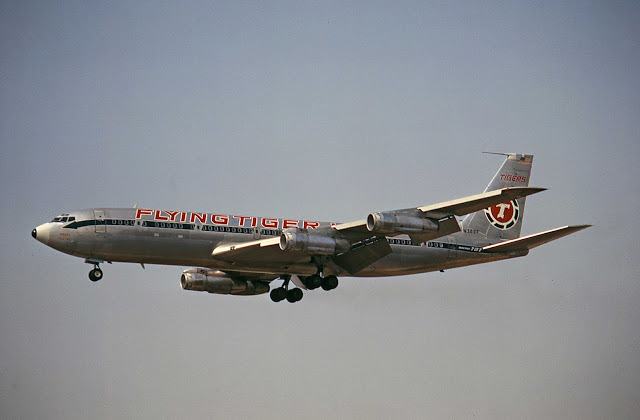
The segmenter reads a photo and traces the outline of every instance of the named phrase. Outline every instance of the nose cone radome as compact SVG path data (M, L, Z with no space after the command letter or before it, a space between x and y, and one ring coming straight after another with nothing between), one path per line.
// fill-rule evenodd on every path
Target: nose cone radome
M41 225L32 230L32 237L39 241L45 244L48 244L49 240L51 227L49 223L48 223Z

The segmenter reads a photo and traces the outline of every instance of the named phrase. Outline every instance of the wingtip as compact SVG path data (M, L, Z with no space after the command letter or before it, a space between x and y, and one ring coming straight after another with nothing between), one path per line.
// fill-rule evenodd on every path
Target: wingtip
M547 190L547 188L541 187L530 187L526 186L528 187L506 187L502 189L503 192L512 191L522 191L526 193L522 196L525 196L530 195L541 192Z
M535 192L534 193L540 192L548 190L548 188L542 187L525 187L532 189L530 190Z

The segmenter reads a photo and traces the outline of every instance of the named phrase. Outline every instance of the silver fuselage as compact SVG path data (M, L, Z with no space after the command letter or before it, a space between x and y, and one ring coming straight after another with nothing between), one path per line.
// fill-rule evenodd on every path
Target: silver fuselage
M49 222L37 227L33 234L36 239L57 250L78 257L98 261L204 267L229 272L271 274L275 276L293 274L306 276L315 274L319 267L311 260L287 264L266 261L238 263L215 259L211 252L220 245L241 243L279 236L284 228L312 229L331 228L332 223L301 220L238 216L227 214L184 212L128 208L103 208L74 211L65 216L62 221ZM417 245L412 244L408 237L400 236L388 238L393 252L352 275L360 277L403 275L447 269L525 255L527 253L501 254L483 252L482 247L491 243L484 235L461 232ZM324 267L324 273L340 276L351 275L337 265L329 262Z

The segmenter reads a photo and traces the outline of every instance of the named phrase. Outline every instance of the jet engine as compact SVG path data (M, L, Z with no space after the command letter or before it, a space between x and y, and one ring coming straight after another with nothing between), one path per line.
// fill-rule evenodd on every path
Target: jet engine
M402 234L415 235L438 230L438 223L426 218L417 217L411 216L397 215L393 213L372 213L367 218L366 224L368 231L383 234Z
M255 295L267 293L270 289L268 284L259 281L235 279L220 271L194 268L190 269L184 271L181 277L181 286L183 290L204 291L217 294L246 295Z
M348 251L350 248L350 244L347 240L325 236L321 236L317 234L309 234L307 230L291 229L284 229L280 238L280 247L284 252L285 250L307 252L312 254L329 255L333 255L339 253Z

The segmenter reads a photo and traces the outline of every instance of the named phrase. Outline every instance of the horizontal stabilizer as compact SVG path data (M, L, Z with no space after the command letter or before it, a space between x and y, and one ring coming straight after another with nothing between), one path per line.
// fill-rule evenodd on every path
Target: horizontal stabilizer
M590 227L592 225L580 225L576 226L566 226L535 234L526 236L511 240L483 247L483 252L498 253L506 253L510 252L528 250L560 238Z

